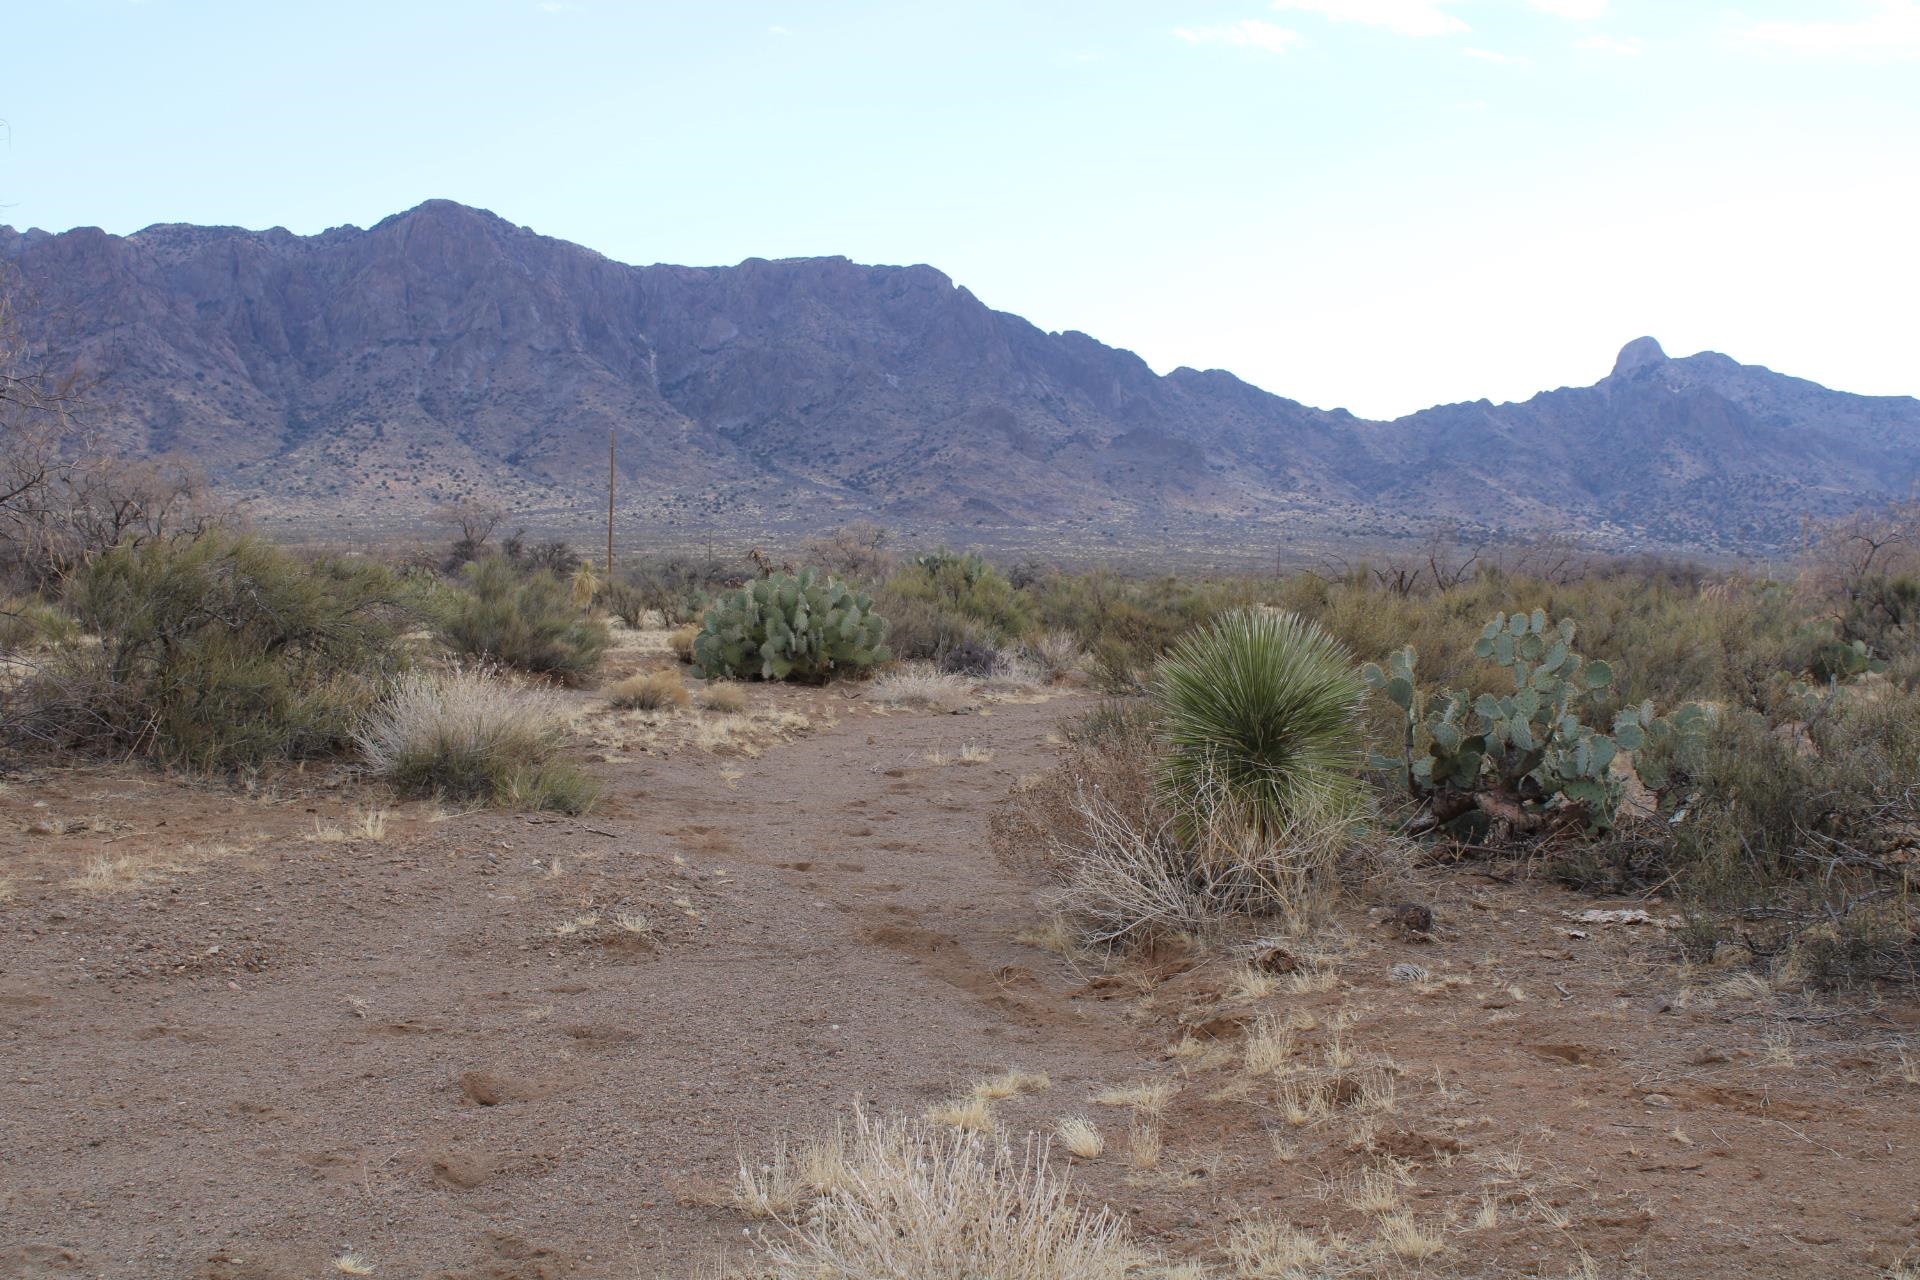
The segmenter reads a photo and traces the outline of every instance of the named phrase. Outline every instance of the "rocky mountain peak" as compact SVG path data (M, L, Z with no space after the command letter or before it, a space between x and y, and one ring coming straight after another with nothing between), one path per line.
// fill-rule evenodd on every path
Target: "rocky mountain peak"
M1619 351L1611 376L1621 376L1642 368L1664 363L1669 358L1657 340L1649 335L1633 339Z

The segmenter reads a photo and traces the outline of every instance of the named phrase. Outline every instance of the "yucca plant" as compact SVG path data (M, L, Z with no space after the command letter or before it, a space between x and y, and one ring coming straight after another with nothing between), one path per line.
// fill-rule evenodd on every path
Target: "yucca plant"
M1220 834L1223 820L1255 842L1282 839L1303 819L1349 810L1359 801L1361 744L1358 715L1366 688L1346 649L1317 625L1289 612L1264 608L1229 612L1180 641L1162 663L1153 688L1166 753L1161 782L1189 840Z

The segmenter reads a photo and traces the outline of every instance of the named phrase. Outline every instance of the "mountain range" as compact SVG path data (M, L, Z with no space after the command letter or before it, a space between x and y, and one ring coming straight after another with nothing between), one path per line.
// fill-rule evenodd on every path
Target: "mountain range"
M166 223L122 237L87 227L60 233L0 227L0 255L30 340L94 374L96 428L129 454L189 454L265 519L293 526L399 528L457 496L493 498L536 527L584 529L604 507L609 432L616 441L622 526L633 532L799 530L866 517L927 536L1065 546L1153 542L1239 547L1413 538L1443 524L1477 536L1571 535L1596 546L1763 552L1795 544L1805 521L1908 496L1920 471L1920 400L1849 395L1710 352L1670 359L1651 337L1633 340L1594 386L1547 391L1521 403L1451 403L1385 422L1302 405L1217 370L1156 373L1138 357L1077 332L1050 333L984 304L932 266L865 266L837 257L745 261L733 267L630 266L454 202L435 200L376 224L309 235Z

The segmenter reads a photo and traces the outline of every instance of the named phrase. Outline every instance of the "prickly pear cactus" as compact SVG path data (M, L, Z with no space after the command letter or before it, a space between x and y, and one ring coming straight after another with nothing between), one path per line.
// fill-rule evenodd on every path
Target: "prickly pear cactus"
M778 574L756 580L713 604L693 645L694 663L703 676L822 682L838 673L857 670L888 659L886 620L871 612L871 599L809 569L797 575Z
M1515 691L1505 696L1438 690L1422 696L1413 675L1416 657L1410 646L1391 655L1385 667L1369 663L1362 672L1369 685L1382 691L1408 717L1402 760L1376 756L1375 765L1398 772L1412 792L1432 803L1436 817L1460 830L1485 828L1491 813L1514 825L1537 821L1550 807L1578 812L1593 829L1610 826L1624 786L1612 768L1616 756L1672 734L1704 731L1707 715L1690 704L1668 718L1657 716L1650 702L1618 712L1610 735L1598 732L1583 720L1593 701L1611 687L1615 673L1606 661L1588 661L1573 649L1576 628L1572 618L1552 621L1538 608L1531 613L1499 614L1482 630L1473 653L1510 671Z

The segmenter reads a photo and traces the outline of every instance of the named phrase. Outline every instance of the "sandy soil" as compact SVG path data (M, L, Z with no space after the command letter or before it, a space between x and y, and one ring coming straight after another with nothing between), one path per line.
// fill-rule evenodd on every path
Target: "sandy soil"
M683 1277L722 1248L750 1245L725 1189L740 1157L768 1151L782 1131L819 1129L855 1103L915 1113L1010 1065L1049 1074L1050 1088L996 1105L996 1120L1017 1133L1083 1114L1107 1134L1107 1153L1075 1167L1080 1194L1125 1210L1139 1235L1175 1256L1213 1260L1236 1225L1274 1215L1369 1260L1357 1275L1877 1276L1920 1250L1920 1008L1900 994L1815 1004L1713 971L1678 968L1660 926L1582 923L1583 910L1624 906L1458 868L1426 873L1410 888L1438 916L1434 940L1410 938L1357 905L1287 973L1252 979L1230 954L1167 956L1100 974L1021 938L1040 923L1032 892L988 854L985 821L1019 778L1050 765L1049 731L1077 698L989 703L969 715L882 711L848 693L755 688L748 720L586 716L582 736L610 790L585 820L392 807L377 840L359 826L377 797L343 777L286 778L252 795L112 767L14 776L0 800L0 1276L283 1278L335 1275L348 1254L387 1277ZM1438 1249L1360 1254L1398 1208ZM1093 1101L1102 1091L1146 1081L1170 1086L1158 1115ZM1250 1073L1250 1042L1288 1065Z

